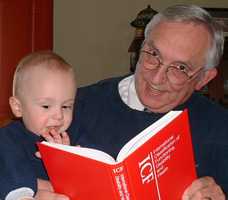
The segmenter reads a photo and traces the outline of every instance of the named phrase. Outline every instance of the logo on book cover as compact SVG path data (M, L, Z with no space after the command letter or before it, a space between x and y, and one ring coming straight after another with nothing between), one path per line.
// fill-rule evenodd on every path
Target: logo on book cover
M148 154L147 157L145 157L140 163L139 161L139 166L141 179L143 184L148 183L150 183L154 178L153 168L153 164L150 154Z

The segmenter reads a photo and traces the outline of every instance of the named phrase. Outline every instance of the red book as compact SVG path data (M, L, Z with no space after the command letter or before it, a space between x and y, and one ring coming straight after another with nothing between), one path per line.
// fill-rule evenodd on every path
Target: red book
M195 167L192 147L190 130L187 110L182 111L171 111L130 140L120 151L116 160L104 152L93 149L44 142L38 143L38 145L42 158L55 191L69 196L71 200L89 200L93 199L100 200L173 200L181 199L183 193L187 186L189 186L196 177Z

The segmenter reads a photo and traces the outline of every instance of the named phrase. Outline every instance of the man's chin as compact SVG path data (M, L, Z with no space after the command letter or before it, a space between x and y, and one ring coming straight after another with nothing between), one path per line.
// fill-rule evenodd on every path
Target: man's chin
M157 108L155 107L159 107L165 105L165 104L161 102L163 102L168 98L164 98L164 94L158 93L144 93L146 94L142 97L143 101L141 102L144 102L144 105L152 105L150 106Z
M142 104L146 106L145 107L149 109L151 112L158 113L164 113L170 111L172 108L172 104L171 106L168 102L166 103L160 103L165 101L161 99L154 100L154 98L151 102L151 98L149 101L144 101L146 102Z

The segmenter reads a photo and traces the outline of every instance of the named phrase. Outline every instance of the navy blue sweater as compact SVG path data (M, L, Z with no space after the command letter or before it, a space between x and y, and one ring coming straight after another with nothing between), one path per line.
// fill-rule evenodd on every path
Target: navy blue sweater
M141 131L159 118L164 114L151 113L139 111L129 108L121 99L118 92L118 83L123 78L114 78L99 82L99 83L85 87L79 89L76 101L76 111L74 120L70 129L72 133L79 133L72 135L71 140L73 144L78 144L89 147L94 147L106 152L115 157L116 157L122 146ZM205 97L195 92L190 99L182 105L181 105L174 109L178 110L188 108L190 120L194 150L198 176L210 176L214 177L218 184L222 186L223 189L227 194L228 190L228 111L222 107L210 101Z
M28 187L32 189L36 192L37 188L37 178L47 179L47 175L42 163L41 160L35 157L35 152L37 151L36 144L41 138L25 129L24 124L20 121L16 121L11 123L7 126L3 128L0 128L0 199L4 199L8 192L15 189L22 187Z

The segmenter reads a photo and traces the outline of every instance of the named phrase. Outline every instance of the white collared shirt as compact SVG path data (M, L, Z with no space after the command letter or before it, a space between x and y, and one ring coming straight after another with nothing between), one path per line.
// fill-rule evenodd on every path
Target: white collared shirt
M140 101L136 92L135 85L135 77L136 76L133 75L129 76L120 81L118 87L119 93L123 102L131 108L136 110L143 111L145 107L143 105Z

